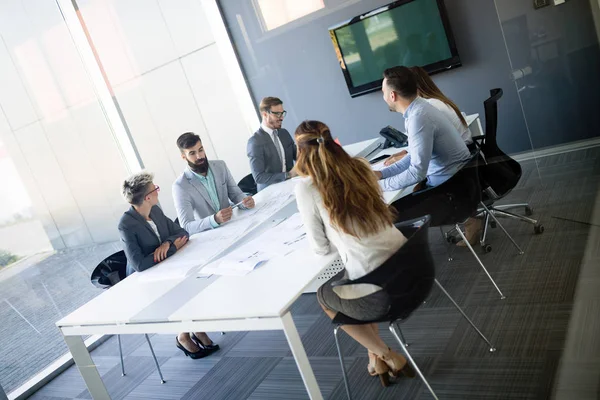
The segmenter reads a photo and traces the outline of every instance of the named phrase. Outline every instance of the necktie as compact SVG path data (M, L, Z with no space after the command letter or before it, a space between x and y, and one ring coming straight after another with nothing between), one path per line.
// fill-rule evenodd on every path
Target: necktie
M282 147L279 140L278 135L278 131L276 130L273 131L274 139L274 143L278 154L284 168L285 168L283 156L281 148Z

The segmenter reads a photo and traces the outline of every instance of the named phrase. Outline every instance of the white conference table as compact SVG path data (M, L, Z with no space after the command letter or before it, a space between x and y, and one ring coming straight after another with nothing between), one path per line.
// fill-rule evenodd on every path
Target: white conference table
M145 280L142 273L135 273L55 323L60 330L78 368L93 399L111 399L86 347L81 335L106 334L128 334L193 332L283 330L310 398L318 400L323 398L289 309L298 297L312 285L318 287L329 275L323 276L324 270L334 268L333 274L342 268L337 252L322 257L315 254L308 248L269 260L266 264L243 276L220 276L198 277L195 273L189 276L162 280ZM246 241L255 238L263 232L298 211L294 202L288 200L288 204L264 222L233 248ZM271 192L292 191L296 181L291 180L270 187L258 193L255 197L256 205L268 200ZM376 147L378 139L372 139L345 147L350 154L359 155ZM407 193L407 189L383 194L388 204ZM385 152L392 154L400 149L393 148L373 153L369 160ZM235 209L234 216L243 211Z

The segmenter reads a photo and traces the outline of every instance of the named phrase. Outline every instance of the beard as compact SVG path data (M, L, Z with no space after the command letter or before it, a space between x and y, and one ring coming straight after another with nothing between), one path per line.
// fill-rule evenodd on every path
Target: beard
M195 163L188 160L188 164L189 166L192 171L199 174L203 174L207 173L209 167L209 163L207 157L204 157L204 158L197 160Z

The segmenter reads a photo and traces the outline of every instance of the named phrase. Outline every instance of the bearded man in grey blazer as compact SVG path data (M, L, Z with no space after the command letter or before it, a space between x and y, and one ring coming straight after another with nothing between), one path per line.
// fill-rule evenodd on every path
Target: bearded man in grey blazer
M190 235L203 231L216 228L231 219L233 210L230 201L242 209L254 208L254 201L252 196L245 196L234 180L224 161L214 160L208 161L200 137L192 132L188 132L181 135L177 140L177 145L181 152L182 159L186 160L188 167L177 179L173 185L173 198L180 224Z
M251 171L259 191L272 184L284 181L296 175L293 166L297 156L297 148L292 138L287 130L282 128L282 123L287 112L284 110L282 101L275 97L264 97L259 106L262 118L261 126L247 142L247 154L249 158Z

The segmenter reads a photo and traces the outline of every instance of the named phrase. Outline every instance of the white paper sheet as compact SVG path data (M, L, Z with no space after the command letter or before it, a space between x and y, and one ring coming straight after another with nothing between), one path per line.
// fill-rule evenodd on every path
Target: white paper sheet
M150 281L182 278L189 275L193 275L198 269L212 261L217 260L246 235L251 234L252 230L263 224L279 211L293 200L294 196L293 190L296 182L290 180L266 189L267 191L258 195L255 199L256 203L254 209L244 210L234 210L234 214L231 220L217 228L192 235L187 245L172 256L155 266L141 273L141 280Z
M250 272L259 266L274 258L284 256L298 250L307 250L308 246L305 230L299 212L290 217L253 240L248 242L217 260L210 263L198 271L198 275L208 275L212 274L221 275L244 275Z

